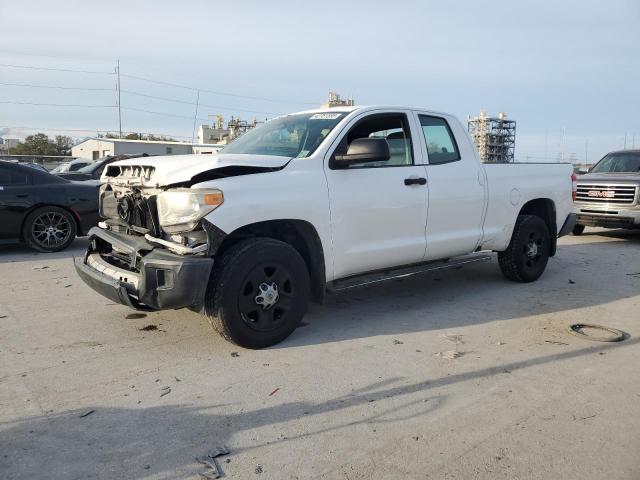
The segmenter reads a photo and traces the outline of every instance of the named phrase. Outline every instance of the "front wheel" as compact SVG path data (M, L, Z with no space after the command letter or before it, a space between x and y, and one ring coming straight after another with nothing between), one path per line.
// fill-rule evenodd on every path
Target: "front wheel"
M583 233L585 229L585 225L575 224L573 228L572 233L573 235L578 236L582 234Z
M540 217L529 215L520 215L517 220L510 243L506 250L498 254L499 265L504 276L511 280L521 282L532 282L538 279L545 270L550 254L551 245L548 227Z
M205 313L212 326L225 338L240 346L255 349L271 346L287 338L299 325L306 311L310 287L309 275L305 262L297 251L287 243L268 238L254 238L239 242L224 253L216 262L211 280L208 287L205 305Z
M28 246L40 252L54 252L62 250L68 247L72 242L76 236L77 230L76 222L71 213L64 209L56 206L45 206L37 209L30 213L26 219L23 228L23 237Z

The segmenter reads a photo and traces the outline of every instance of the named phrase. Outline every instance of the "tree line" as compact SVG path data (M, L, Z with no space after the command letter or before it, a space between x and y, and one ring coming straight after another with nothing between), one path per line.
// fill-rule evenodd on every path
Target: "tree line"
M66 156L71 155L71 149L74 143L73 138L66 136L58 135L51 139L45 133L38 133L36 134L27 136L23 142L10 149L9 154L18 155L31 155L54 156Z
M19 143L18 145L10 149L9 154L18 155L66 156L71 155L71 149L75 142L71 137L67 136L57 135L53 138L49 138L45 133L38 133L36 134L27 136L24 141ZM123 139L132 140L165 141L176 141L174 138L150 134L130 133ZM117 135L107 133L105 136L99 135L99 138L118 139Z

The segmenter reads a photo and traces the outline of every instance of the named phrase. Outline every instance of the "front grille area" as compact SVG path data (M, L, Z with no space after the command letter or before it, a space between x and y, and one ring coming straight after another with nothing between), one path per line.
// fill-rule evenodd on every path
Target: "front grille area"
M151 166L137 165L108 165L106 173L106 177L119 177L127 179L133 179L141 181L149 181L155 172L155 168Z
M100 214L104 218L116 221L119 224L139 234L149 233L153 236L160 236L160 231L157 212L156 196L145 198L138 192L121 196L116 198L113 191L109 190L102 190L100 194Z
M622 205L629 205L634 204L636 199L637 187L633 185L595 184L578 183L577 190L576 201L581 202L599 204Z

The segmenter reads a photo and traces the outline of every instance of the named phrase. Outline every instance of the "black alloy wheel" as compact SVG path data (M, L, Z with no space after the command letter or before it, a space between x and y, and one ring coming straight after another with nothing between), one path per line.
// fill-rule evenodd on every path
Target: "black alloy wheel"
M68 247L75 238L77 230L76 222L71 213L59 207L50 206L39 208L32 212L27 218L24 224L23 231L23 236L25 241L31 248L43 252L54 252L62 250Z

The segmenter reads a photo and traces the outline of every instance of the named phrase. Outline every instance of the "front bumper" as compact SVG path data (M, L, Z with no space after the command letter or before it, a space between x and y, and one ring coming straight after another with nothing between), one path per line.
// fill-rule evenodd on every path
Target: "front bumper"
M621 205L610 205L605 208L583 203L576 203L574 210L576 217L576 223L586 226L610 228L622 228L633 229L640 228L640 208L636 207L631 208Z
M95 227L89 231L90 245L84 257L74 259L76 271L85 283L97 292L113 301L136 309L147 310L175 309L185 307L198 310L202 307L214 259L209 257L190 255L177 255L152 245L140 237L122 234ZM112 249L119 253L120 258L128 258L132 261L127 265L110 261Z

